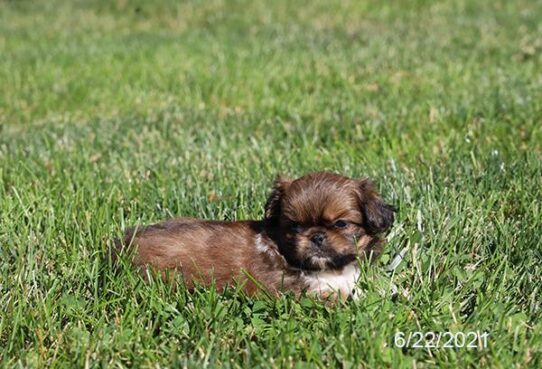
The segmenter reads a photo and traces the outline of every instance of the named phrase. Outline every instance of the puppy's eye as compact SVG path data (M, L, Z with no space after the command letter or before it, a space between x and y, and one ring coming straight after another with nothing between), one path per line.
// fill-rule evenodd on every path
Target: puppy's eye
M345 228L348 224L348 222L344 220L340 219L338 220L334 223L334 226L337 228Z
M291 226L292 231L296 233L297 233L301 232L302 228L301 230L301 225L297 223L292 223Z

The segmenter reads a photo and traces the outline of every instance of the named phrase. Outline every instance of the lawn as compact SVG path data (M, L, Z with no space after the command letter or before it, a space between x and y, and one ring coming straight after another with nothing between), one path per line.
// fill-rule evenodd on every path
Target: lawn
M0 1L0 368L186 367L191 368L431 368L542 368L542 22L542 2L525 0L459 1L218 1L22 1ZM265 197L276 174L298 176L313 170L330 170L354 177L371 176L386 199L400 209L383 257L372 265L365 265L359 284L364 291L362 299L330 306L313 299L247 297L232 288L222 294L203 289L191 293L156 282L146 283L125 264L113 269L107 258L108 245L127 225L142 224L176 216L191 216L210 219L262 218ZM408 336L416 332L487 333L470 348L418 348L396 341L397 334Z

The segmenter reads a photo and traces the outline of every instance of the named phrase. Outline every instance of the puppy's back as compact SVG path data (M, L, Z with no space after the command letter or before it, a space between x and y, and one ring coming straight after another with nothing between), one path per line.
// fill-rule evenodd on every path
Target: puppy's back
M222 281L229 280L241 269L253 252L251 245L254 235L248 222L237 222L207 221L188 218L178 218L151 225L136 227L126 230L124 237L117 244L117 251L130 254L133 258L133 264L137 267L144 268L151 267L158 270L176 270L181 272L186 283L191 287L193 279L198 279L207 284L212 278L218 284Z

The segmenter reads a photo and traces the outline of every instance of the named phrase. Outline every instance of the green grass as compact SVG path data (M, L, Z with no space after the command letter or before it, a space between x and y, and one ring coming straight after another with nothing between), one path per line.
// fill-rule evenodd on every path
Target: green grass
M534 1L302 1L257 1L130 2L110 1L0 1L0 367L41 368L105 367L282 368L433 367L536 368L542 366L542 29L542 3ZM400 208L385 254L374 267L368 267L359 281L365 295L361 300L332 307L307 298L297 302L288 295L276 300L246 297L232 290L221 295L202 289L193 294L156 283L147 284L126 265L115 271L106 260L107 245L125 226L157 221L176 215L216 219L259 218L272 180L278 173L297 176L312 170L330 170L353 176L369 176L376 181L385 197ZM393 343L397 332L489 332L487 349L399 349ZM400 250L406 250L406 257L392 274L385 267Z

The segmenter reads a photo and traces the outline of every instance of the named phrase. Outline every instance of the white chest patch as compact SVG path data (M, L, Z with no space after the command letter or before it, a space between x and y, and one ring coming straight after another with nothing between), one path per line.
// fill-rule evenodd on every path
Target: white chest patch
M340 271L323 271L305 275L306 281L308 284L308 290L311 292L323 293L328 292L334 292L339 293L343 296L353 295L354 298L359 297L360 293L356 293L356 283L359 277L360 273L357 263L353 263L345 267Z

